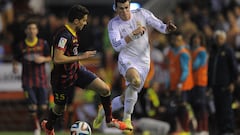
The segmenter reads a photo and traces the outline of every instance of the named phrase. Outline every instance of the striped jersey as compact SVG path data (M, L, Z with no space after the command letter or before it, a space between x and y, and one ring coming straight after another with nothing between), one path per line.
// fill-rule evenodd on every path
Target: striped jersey
M39 88L47 88L48 86L48 80L45 68L45 63L43 63L39 64L34 62L34 58L40 56L50 56L50 50L48 44L45 40L41 39L38 39L38 41L35 45L31 47L27 45L24 41L19 44L19 46L17 46L16 51L14 55L14 58L22 63L22 85L23 87L27 87L34 88L32 87Z
M78 62L77 61L75 62L63 64L54 64L51 74L51 82L52 86L58 89L61 88L66 88L74 84L74 83L78 77L77 73L80 68L80 66ZM54 49L59 49L64 51L64 55L69 56L79 55L78 54L78 47L79 45L77 36L71 32L70 28L66 25L62 27L55 33L55 34L53 38L53 45ZM53 52L53 58L54 56L54 50Z

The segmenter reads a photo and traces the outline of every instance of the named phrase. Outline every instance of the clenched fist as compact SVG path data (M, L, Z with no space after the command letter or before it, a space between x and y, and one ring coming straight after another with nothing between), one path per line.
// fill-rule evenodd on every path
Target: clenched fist
M167 32L170 32L178 30L177 29L177 28L170 20L167 24Z

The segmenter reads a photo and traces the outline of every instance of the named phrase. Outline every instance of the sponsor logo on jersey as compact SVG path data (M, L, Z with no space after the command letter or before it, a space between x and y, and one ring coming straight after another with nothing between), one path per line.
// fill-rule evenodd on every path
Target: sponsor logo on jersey
M67 42L67 39L63 37L61 37L58 43L58 47L63 48L64 48Z

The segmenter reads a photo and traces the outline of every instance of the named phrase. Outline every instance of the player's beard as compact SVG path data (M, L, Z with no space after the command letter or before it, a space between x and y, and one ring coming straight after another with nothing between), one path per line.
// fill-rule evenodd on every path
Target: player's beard
M82 28L78 26L75 28L75 31L79 31L83 29Z

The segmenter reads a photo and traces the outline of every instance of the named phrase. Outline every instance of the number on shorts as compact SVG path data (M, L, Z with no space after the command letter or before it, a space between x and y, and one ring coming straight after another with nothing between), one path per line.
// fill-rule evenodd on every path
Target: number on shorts
M65 94L61 94L55 93L55 96L56 100L65 100Z

